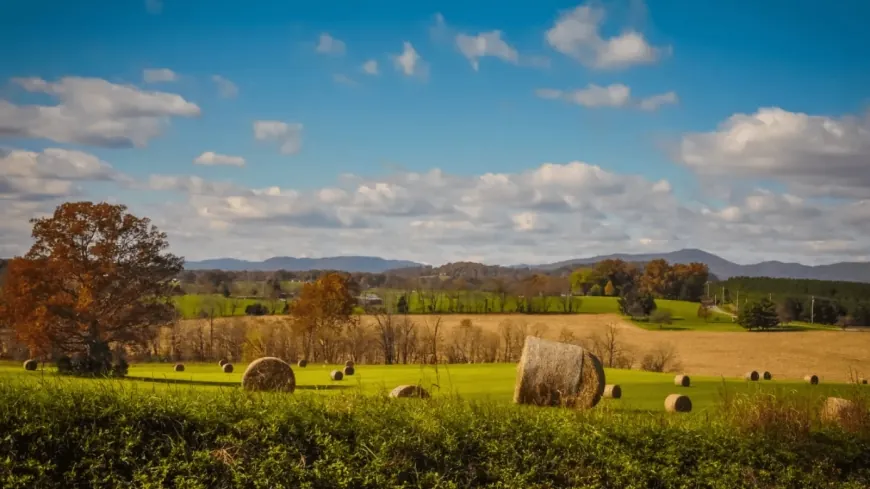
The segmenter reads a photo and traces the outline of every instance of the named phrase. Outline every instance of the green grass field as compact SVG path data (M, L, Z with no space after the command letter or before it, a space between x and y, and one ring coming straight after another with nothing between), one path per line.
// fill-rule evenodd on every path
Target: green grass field
M385 394L399 384L421 384L437 396L453 396L469 400L508 403L512 400L516 369L514 364L465 364L439 365L437 369L429 365L358 365L355 374L337 382L329 380L329 373L340 366L311 364L305 368L295 368L298 395L328 395L340 392L371 394ZM665 397L673 393L686 394L692 399L694 412L702 412L714 408L726 394L766 392L774 394L790 393L817 398L832 395L848 395L861 387L843 384L826 384L815 386L792 380L749 382L742 379L727 379L711 377L693 377L691 387L676 387L673 382L674 375L627 370L606 369L606 383L619 384L623 390L622 400L603 400L602 408L635 411L662 411ZM50 371L25 372L20 365L5 363L0 366L0 380L34 382L56 379L76 383L122 382L141 389L161 390L238 389L245 365L237 364L233 374L225 374L217 364L185 364L185 372L175 372L172 364L135 364L130 367L128 378L122 381L59 378Z

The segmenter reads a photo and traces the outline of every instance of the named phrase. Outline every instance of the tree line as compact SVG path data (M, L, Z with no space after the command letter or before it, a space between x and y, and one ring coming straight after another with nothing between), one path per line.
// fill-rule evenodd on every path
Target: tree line
M758 278L752 277L737 277L715 284L725 303L735 303L739 294L740 302L738 310L746 309L747 304L758 304L765 300L771 303L764 306L773 309L781 323L786 324L796 321L811 322L821 324L848 326L857 325L870 326L870 284L863 283L801 279Z

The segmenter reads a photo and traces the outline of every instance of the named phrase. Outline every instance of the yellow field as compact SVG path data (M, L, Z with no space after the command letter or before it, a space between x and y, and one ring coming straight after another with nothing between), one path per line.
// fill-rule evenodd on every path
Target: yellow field
M672 343L678 353L685 372L690 375L737 377L751 370L769 371L777 378L799 379L810 373L818 375L822 381L849 381L855 371L863 377L870 377L870 333L833 331L804 331L763 333L759 332L664 331L644 330L613 314L556 315L445 315L441 316L445 335L463 319L469 319L478 327L497 332L499 323L508 319L518 323L547 325L542 336L556 340L564 328L580 339L595 333L603 333L609 323L619 327L620 341L629 346L639 360L643 353L661 343ZM282 316L245 317L243 321L282 321ZM418 322L433 321L433 316L413 315L413 319Z

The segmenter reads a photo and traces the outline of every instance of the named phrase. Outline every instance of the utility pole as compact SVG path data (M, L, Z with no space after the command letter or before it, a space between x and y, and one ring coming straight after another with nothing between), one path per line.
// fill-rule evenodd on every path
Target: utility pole
M814 303L815 299L814 296L812 296L811 301L811 324L814 324Z

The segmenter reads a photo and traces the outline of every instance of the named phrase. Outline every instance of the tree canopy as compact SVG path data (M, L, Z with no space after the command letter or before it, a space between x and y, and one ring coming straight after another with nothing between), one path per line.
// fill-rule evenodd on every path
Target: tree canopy
M166 235L153 226L147 218L140 218L126 212L126 206L104 203L76 202L61 204L50 217L31 220L34 243L28 253L9 262L5 284L0 294L0 321L14 330L35 354L46 356L54 353L94 355L98 351L107 351L110 344L127 345L140 340L157 326L172 321L174 309L170 302L171 280L183 269L183 259L165 252L168 246Z

